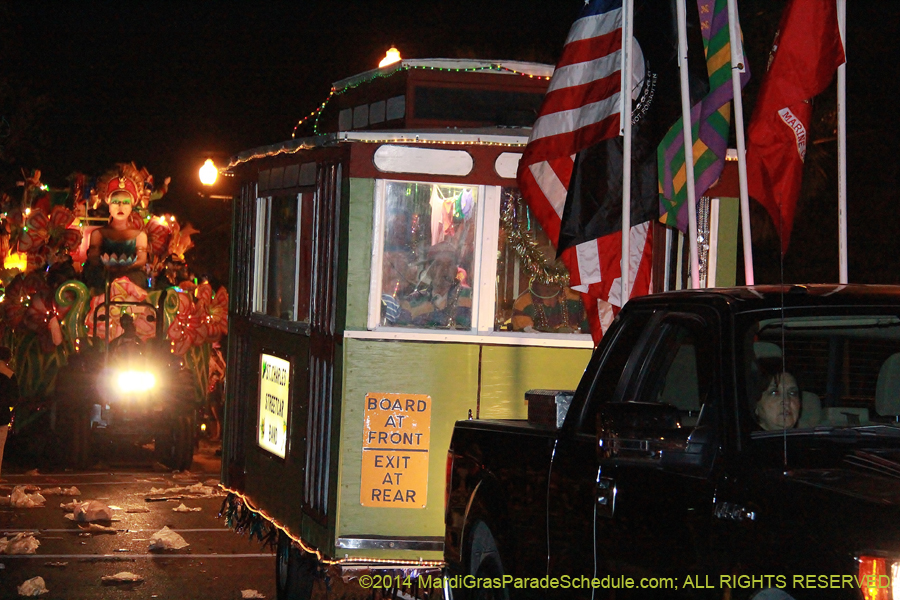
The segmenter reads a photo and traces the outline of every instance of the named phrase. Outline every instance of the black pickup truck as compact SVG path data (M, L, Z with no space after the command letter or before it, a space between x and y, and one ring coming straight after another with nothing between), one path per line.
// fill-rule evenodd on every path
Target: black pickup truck
M798 285L673 292L633 300L621 311L594 354L576 391L536 391L528 395L529 421L468 420L456 423L448 455L444 592L451 598L754 598L758 600L816 598L900 600L900 288L885 286Z

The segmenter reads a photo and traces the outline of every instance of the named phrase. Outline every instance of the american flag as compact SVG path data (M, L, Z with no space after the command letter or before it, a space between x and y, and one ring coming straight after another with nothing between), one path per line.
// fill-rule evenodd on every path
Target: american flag
M604 140L617 136L620 129L621 63L623 13L621 0L594 0L585 7L571 29L518 169L517 181L524 198L554 245L558 246L561 223L577 153ZM583 293L595 343L599 340L612 318L611 303L619 308L624 302L611 287L619 282L621 247L615 248L616 241L622 243L620 231L564 250L561 256L569 270L571 287ZM629 262L632 281L631 296L649 293L650 249L652 242L649 224L643 223L632 227L632 256Z

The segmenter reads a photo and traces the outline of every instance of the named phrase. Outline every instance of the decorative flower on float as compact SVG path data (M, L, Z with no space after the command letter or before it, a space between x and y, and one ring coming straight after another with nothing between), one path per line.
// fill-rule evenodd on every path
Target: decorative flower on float
M193 227L189 222L182 228L177 222L171 221L172 231L171 240L169 244L169 253L174 255L183 261L185 253L194 246L191 235L201 233Z
M34 272L27 275L20 274L14 278L6 288L2 304L2 317L5 326L13 331L23 327L37 335L42 351L46 353L53 352L56 346L62 343L62 333L58 318L58 311L53 299L53 291L40 274Z
M10 247L19 252L32 254L36 254L47 241L49 237L49 219L41 209L30 210L27 215L22 211L13 211L8 215L7 220L10 231Z
M167 334L172 346L172 352L179 356L185 355L192 346L199 345L203 342L200 328L201 320L201 315L190 294L178 290L178 305L176 318L169 327Z
M150 254L158 258L163 258L168 255L168 249L172 235L172 231L166 219L166 216L151 217L144 226L148 239Z
M22 211L14 211L8 216L7 221L10 232L10 248L27 255L28 271L36 269L55 262L62 256L74 250L80 245L82 236L81 232L70 227L74 221L74 213L62 206L55 206L48 217L42 208L31 209L26 216Z
M78 230L71 227L75 220L75 216L73 212L62 206L56 206L53 209L49 218L47 245L54 249L58 253L68 253L75 250L80 246L82 239L82 233Z
M6 286L2 303L0 303L0 315L2 315L2 320L6 328L14 330L21 326L24 319L26 304L30 298L31 291L24 275L20 274L13 278L11 282Z
M110 300L114 302L143 302L149 293L126 277L121 277L110 282ZM134 323L137 334L141 340L146 341L155 336L155 322L148 320L148 316L153 314L155 319L155 311L150 307L134 306L130 311L134 319ZM85 320L85 324L89 335L94 336L95 316L99 312L96 310L106 302L103 294L98 294L91 299L89 312ZM118 320L121 314L121 307L112 307L110 322L110 340L114 339L124 332ZM96 322L96 338L105 340L106 334L106 321L99 318Z
M197 301L195 307L199 322L199 343L219 341L227 332L228 296L227 292L223 286L214 295L211 284L201 283L196 290Z

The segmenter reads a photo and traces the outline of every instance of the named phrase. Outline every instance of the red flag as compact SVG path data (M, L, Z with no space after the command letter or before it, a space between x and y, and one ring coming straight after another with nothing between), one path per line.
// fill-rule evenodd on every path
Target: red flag
M781 236L783 254L788 247L801 185L803 165L806 152L808 128L812 109L810 100L828 87L836 70L845 60L838 28L836 6L834 0L790 0L784 11L769 61L769 68L761 87L748 130L747 161L749 193L767 209Z

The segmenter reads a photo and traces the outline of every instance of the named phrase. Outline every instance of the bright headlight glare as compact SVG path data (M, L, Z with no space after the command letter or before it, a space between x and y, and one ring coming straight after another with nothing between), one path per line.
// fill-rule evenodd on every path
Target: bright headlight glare
M900 561L893 561L890 566L890 570L892 590L892 598L900 598Z
M900 600L900 561L889 558L872 556L860 556L859 561L859 581L864 600Z
M119 373L117 380L119 390L124 393L146 392L154 387L156 382L155 376L151 372L143 371L124 371Z

